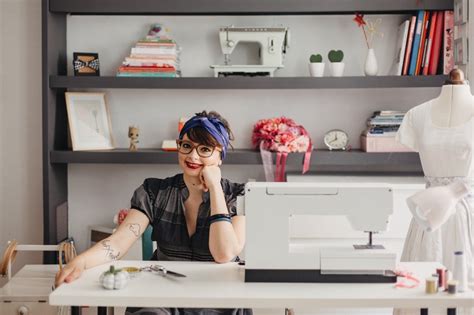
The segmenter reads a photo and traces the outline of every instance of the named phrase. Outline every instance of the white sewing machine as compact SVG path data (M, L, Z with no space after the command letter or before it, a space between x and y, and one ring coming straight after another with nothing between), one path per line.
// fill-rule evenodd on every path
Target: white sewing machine
M388 230L388 219L393 213L393 199L392 190L389 186L359 187L351 187L340 184L298 183L249 182L246 186L245 199L246 231L245 268L245 282L363 282L367 283L388 282L396 282L396 277L391 271L396 267L396 253L386 250L382 245L372 245L372 233ZM316 244L308 247L294 246L290 238L289 231L291 217L297 215L342 215L347 217L353 229L363 232L369 232L369 243L362 245L329 247Z
M225 65L211 65L210 67L214 69L215 77L222 75L224 76L232 74L241 75L268 75L272 77L276 69L283 68L283 61L284 55L289 46L289 29L284 27L276 27L272 28L262 27L237 27L229 26L220 28L219 33L220 45L225 59L224 61ZM259 43L259 54L260 64L256 65L230 65L230 55L238 44L246 42Z

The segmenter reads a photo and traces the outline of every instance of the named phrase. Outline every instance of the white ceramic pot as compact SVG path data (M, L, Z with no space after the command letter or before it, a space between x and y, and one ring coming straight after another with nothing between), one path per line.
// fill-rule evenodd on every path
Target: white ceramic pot
M343 76L344 70L344 66L345 66L344 62L332 62L331 65L331 72L333 77L339 77Z
M373 48L370 48L368 51L365 64L364 71L366 76L376 76L378 72L378 65L374 50Z
M309 71L311 76L314 77L323 77L324 73L325 63L319 62L317 63L309 63Z

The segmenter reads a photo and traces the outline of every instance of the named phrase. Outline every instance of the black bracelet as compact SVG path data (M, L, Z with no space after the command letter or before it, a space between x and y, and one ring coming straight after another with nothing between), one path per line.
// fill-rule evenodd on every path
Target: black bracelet
M218 221L222 221L224 220L230 222L231 222L231 215L229 214L214 214L216 215L212 215L208 217L209 224L211 224Z

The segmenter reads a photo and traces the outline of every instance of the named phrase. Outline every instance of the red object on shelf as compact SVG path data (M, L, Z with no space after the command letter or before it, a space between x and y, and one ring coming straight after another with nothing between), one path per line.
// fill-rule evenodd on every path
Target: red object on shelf
M433 12L431 17L429 35L428 34L428 39L426 51L425 61L423 65L423 75L428 75L429 73L429 69L430 59L432 54L431 53L433 49L433 45L436 29L436 25L439 12Z
M440 56L442 44L444 25L444 12L438 12L436 23L435 34L430 58L429 69L429 75L436 75Z

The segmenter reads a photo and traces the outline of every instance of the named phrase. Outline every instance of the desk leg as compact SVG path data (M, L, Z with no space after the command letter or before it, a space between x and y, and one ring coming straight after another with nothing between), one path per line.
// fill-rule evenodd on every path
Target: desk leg
M428 315L429 313L427 308L421 308L420 311L420 315Z
M81 308L78 306L71 306L71 315L81 315Z
M97 315L107 315L107 307L97 307Z
M456 315L456 310L458 309L454 308L448 308L447 311L447 315Z

